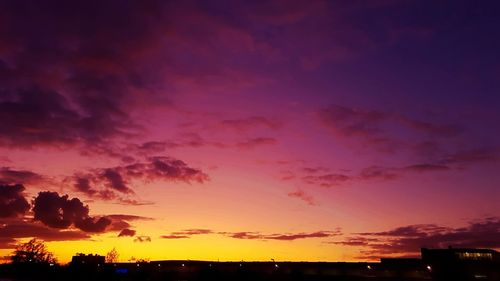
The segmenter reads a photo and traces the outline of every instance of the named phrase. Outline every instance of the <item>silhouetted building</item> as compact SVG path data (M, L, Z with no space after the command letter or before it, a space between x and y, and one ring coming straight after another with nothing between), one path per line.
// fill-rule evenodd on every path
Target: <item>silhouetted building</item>
M488 249L450 248L446 249L431 249L421 248L422 259L427 268L430 272L433 280L452 280L456 281L475 280L491 280L500 281L500 253L494 250Z
M86 255L81 253L79 253L72 257L71 265L92 265L99 266L105 263L105 258L106 257L95 254L96 255L90 254Z

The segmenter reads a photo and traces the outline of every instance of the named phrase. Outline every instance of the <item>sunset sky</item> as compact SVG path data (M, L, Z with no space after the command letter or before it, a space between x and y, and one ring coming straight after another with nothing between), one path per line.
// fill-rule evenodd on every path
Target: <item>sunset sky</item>
M318 1L230 1L4 1L0 3L0 255L5 262L17 244L34 237L44 240L60 262L66 263L76 252L105 254L115 246L121 261L140 259L343 261L375 260L385 256L419 256L421 247L479 247L500 249L500 4L496 1Z

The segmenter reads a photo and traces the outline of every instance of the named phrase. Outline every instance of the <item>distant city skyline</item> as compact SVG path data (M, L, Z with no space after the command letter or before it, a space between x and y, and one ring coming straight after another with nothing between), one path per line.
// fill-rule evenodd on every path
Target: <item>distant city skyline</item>
M39 237L63 264L76 253L104 255L115 247L122 262L133 258L157 260L284 261L368 261L386 257L419 257L421 247L476 247L500 250L500 132L500 4L492 1L227 1L48 1L0 1L0 218L0 262L5 262L17 244Z

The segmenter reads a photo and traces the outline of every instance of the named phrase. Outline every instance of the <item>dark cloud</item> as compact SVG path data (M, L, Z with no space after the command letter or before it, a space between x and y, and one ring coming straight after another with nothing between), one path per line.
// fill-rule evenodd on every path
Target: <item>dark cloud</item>
M372 166L364 168L356 175L348 176L344 178L346 182L353 180L391 180L399 178L406 174L415 173L441 172L466 168L470 165L500 161L500 150L494 147L477 149L464 149L450 144L449 138L470 142L471 136L466 136L463 129L457 125L440 124L435 122L429 122L416 120L403 115L371 110L356 109L337 105L332 105L318 112L324 125L332 130L337 137L354 137L379 149L384 146L394 148L399 147L408 148L411 152L416 153L419 159L427 159L423 161L404 166ZM343 178L332 178L331 183L321 179L322 175L315 174L311 169L303 172L314 175L303 175L302 179L305 183L328 187L337 185L342 182ZM407 129L414 139L401 139L400 129ZM440 141L446 137L446 142ZM434 139L429 142L429 138Z
M330 174L315 176L307 176L303 177L304 182L325 187L329 187L336 186L348 181L352 181L363 180L361 181L380 180L384 181L393 180L400 178L406 174L411 173L422 173L446 171L450 170L452 168L445 165L429 163L431 164L417 164L401 167L393 167L371 166L361 169L358 174L352 176L340 174Z
M189 229L185 230L176 232L173 232L167 235L163 235L159 237L166 239L179 239L190 238L191 236L198 235L210 234L214 233L212 230L208 229Z
M348 238L343 241L334 241L324 242L330 244L334 244L348 246L363 247L368 245L372 242L374 242L378 241L377 239L373 239L362 237L350 237L352 238Z
M339 235L339 233L337 232L329 232L319 231L321 232L307 233L287 234L276 234L264 236L265 239L280 240L287 240L289 241L298 239L317 238L321 238L330 237L335 235Z
M174 232L171 234L184 235L196 235L205 234L209 234L213 233L213 231L209 229L189 229L178 232Z
M108 230L113 231L121 231L131 227L130 221L131 222L141 220L153 220L152 218L140 216L123 214L114 214L110 215L106 215L105 217L111 220L112 222Z
M420 142L424 139L429 137L434 139L458 137L462 133L462 129L456 125L442 124L431 122L416 120L403 115L374 110L360 109L333 104L318 111L319 118L323 125L330 129L336 137L343 138L355 138L368 145L381 151L389 152L393 152L397 149L403 148L408 149L410 145L408 140L401 138L400 130L406 130L414 135L412 142L416 140Z
M17 239L28 238L37 238L42 239L45 241L66 241L88 239L91 237L87 233L77 230L61 230L48 227L35 222L31 222L20 220L5 221L4 224L0 225L0 248L14 248L17 244Z
M115 198L119 201L116 201L116 204L125 205L137 206L154 205L155 203L151 201L145 201L132 199L124 198ZM107 200L105 199L101 197L103 200Z
M203 183L209 180L209 176L201 170L189 166L184 162L174 158L162 156L148 157L146 162L137 162L109 168L95 169L86 174L78 173L74 175L71 179L74 183L75 190L83 193L90 197L95 197L104 200L118 200L121 204L141 205L145 202L140 202L131 198L123 197L123 195L127 196L134 195L135 193L129 183L134 180L151 181L171 181L176 182L180 181L188 183L194 182Z
M30 207L29 203L25 198L22 193L25 189L23 185L18 184L12 185L6 185L0 184L0 218L4 218L20 216L24 215L28 211Z
M298 191L290 192L289 191L288 196L291 197L297 198L307 203L307 204L312 206L317 205L316 201L313 196L312 196L308 194L302 190L296 190Z
M161 238L164 239L183 239L190 238L190 236L188 235L178 235L171 234L167 235L163 235L159 237Z
M266 234L259 232L216 232L212 230L208 229L188 229L183 231L173 232L169 234L160 236L161 238L166 239L183 239L190 238L197 235L216 234L221 235L232 238L241 239L269 240L274 240L291 241L300 239L319 238L323 238L336 236L341 234L340 230L332 231L322 231L307 233L282 233Z
M389 117L387 114L377 111L371 111L356 109L338 105L330 105L330 106L319 111L319 116L324 125L325 125L332 129L335 134L339 136L356 137L361 137L365 139L374 141L380 138L378 137L382 132L381 123Z
M149 179L164 180L189 182L193 181L201 183L209 180L208 175L197 169L190 167L184 162L180 160L169 157L153 157L149 158L150 163L145 164L141 164L126 167L128 175L143 175Z
M75 220L74 224L75 226L83 231L88 232L104 232L106 229L111 223L111 222L108 218L104 217L99 217L101 218L96 219L89 217L85 217L87 218L83 218Z
M139 145L130 145L130 149L135 150L140 155L156 155L168 149L172 149L184 147L197 148L209 145L214 145L210 142L201 137L198 133L184 133L172 140L158 141L151 141L143 143Z
M136 232L135 230L130 229L126 228L126 229L121 230L119 234L118 233L118 237L124 237L128 236L131 237L135 236Z
M94 196L93 195L98 192L92 188L91 183L89 177L75 175L74 180L75 181L74 186L77 191L84 193L90 196Z
M153 220L153 218L141 216L136 215L122 214L113 214L109 215L106 215L106 218L107 217L114 220L135 221L140 220Z
M150 154L154 154L164 152L167 148L171 148L176 147L176 145L172 143L167 142L155 141L149 141L137 146L137 150L141 153Z
M445 171L450 169L451 168L445 165L435 164L414 164L416 165L412 165L404 167L403 170L413 171L418 172L439 171Z
M391 230L380 232L359 233L354 237L350 237L343 241L333 243L338 244L356 246L363 246L367 248L363 253L369 255L377 254L381 256L388 255L417 255L421 247L436 248L444 248L450 246L456 247L479 248L500 248L500 239L497 238L500 231L500 218L493 217L471 222L466 226L454 228L447 227L431 224L410 225L396 228Z
M102 108L95 112L99 105L91 109L90 104L85 106L96 115L90 117L86 117L70 107L70 103L65 97L54 91L36 88L29 90L20 90L12 89L5 94L10 98L0 100L0 117L4 120L13 120L0 129L0 145L32 147L38 145L74 145L83 142L87 144L118 134L125 134L117 127L125 127L125 123L121 125L110 116L117 115L112 112L98 112L106 108ZM96 99L96 103L102 102ZM102 127L94 124L102 124ZM120 117L125 116L120 113Z
M124 159L125 158L119 151L126 150L142 157L146 157L158 154L164 152L168 149L173 149L185 147L197 148L209 145L214 145L213 143L206 140L196 133L186 133L171 140L157 141L150 141L139 144L129 144L124 148L116 148L114 153L115 157L122 158L122 160L128 160L122 162L126 162L130 163L135 162L133 157L128 156L129 159Z
M430 122L426 122L415 120L413 120L403 116L402 115L399 119L402 123L408 127L418 131L421 131L430 135L430 136L445 137L454 137L459 135L463 130L457 125L449 125L435 124Z
M72 124L78 123L79 115L69 109L68 102L65 97L53 91L44 91L39 89L35 89L19 91L12 89L10 93L6 93L8 98L0 99L0 117L4 120L15 120L12 122L8 122L6 126L2 126L1 132L3 145L24 145L29 146L44 143L49 143L56 142L60 143L75 142L80 132L74 130Z
M345 182L352 179L350 176L342 174L324 174L322 175L309 175L302 177L302 180L306 183L320 186L325 187L331 187L336 186Z
M425 236L429 233L437 233L450 230L449 228L441 227L434 224L422 224L418 225L412 225L401 227L396 228L388 231L373 233L359 233L360 235L373 236L392 236L396 237L401 236L413 236L411 237L420 236Z
M186 133L172 140L147 142L139 145L129 145L128 150L135 151L138 155L147 156L154 155L167 149L184 148L182 147L197 148L208 146L223 149L246 149L251 150L263 146L274 145L278 143L278 140L268 137L243 138L239 140L231 142L226 141L210 140L204 138L197 133Z
M440 172L463 168L463 165L477 164L487 162L494 162L500 160L498 154L498 150L492 149L484 149L480 150L472 150L459 152L445 156L444 159L439 159L433 162L423 163L419 163L401 167L389 167L373 166L362 169L358 178L366 180L375 179L390 180L398 178L405 173L415 173Z
M46 179L42 175L26 170L16 170L9 167L2 167L0 170L0 183L9 184L34 184L39 183L44 181Z
M306 167L302 168L303 171L307 173L313 174L321 172L328 172L329 170L328 168L319 166L317 167Z
M151 242L152 240L150 236L136 236L136 239L135 237L134 242L141 242L139 243L146 242Z
M417 156L419 159L408 165L394 166L381 166L375 165L366 167L354 174L346 174L330 173L328 169L320 172L314 168L297 171L293 176L301 179L304 183L327 187L335 186L347 182L358 180L368 181L373 180L394 180L410 174L451 171L464 169L471 165L492 162L498 162L500 158L500 150L495 147L476 149L464 149L460 146L455 146L457 141L472 143L473 136L464 134L464 130L460 126L452 124L442 124L435 122L422 121L399 114L373 110L351 108L334 104L320 110L318 114L323 124L333 132L336 137L343 138L355 138L366 144L382 151L393 151L402 148ZM302 178L299 174L305 174ZM289 175L287 178L292 179Z
M401 175L397 172L397 169L384 167L376 166L372 166L364 168L360 171L359 177L364 180L392 180L397 178Z
M44 191L46 192L40 192L33 202L34 219L40 221L50 227L64 229L68 228L72 225L86 232L101 232L105 231L107 226L111 225L111 220L105 217L102 217L97 219L89 216L89 208L86 206L77 198L68 199L68 195L61 196L56 192Z
M133 193L133 192L127 185L127 184L120 173L117 170L110 168L106 169L104 169L101 176L108 182L108 186L113 189L123 193Z
M304 184L318 186L326 188L329 188L343 185L352 181L363 179L367 179L369 178L363 175L367 171L363 170L361 171L359 176L353 176L348 174L340 173L334 173L330 171L330 169L321 167L321 169L305 168L299 169L296 171L282 171L283 177L282 175L281 180L288 181L297 180ZM303 191L294 192L288 193L288 196L298 198L305 201L310 205L314 202L313 198L308 195Z
M443 157L442 161L447 164L456 164L460 165L478 163L491 162L495 162L500 161L500 148L481 148L479 149L463 150L453 153L447 155Z
M305 167L306 168L301 168L295 171L287 170L289 171L282 171L283 177L282 175L281 180L288 181L293 180L297 180L304 184L313 185L328 188L342 185L349 182L357 179L356 177L348 174L340 173L334 173L329 169L325 167L319 167L315 168ZM313 202L314 202L313 198L308 195L303 191L290 192L287 196L299 198L309 203L307 204L314 205Z
M191 86L193 91L218 92L222 88L239 89L262 80L260 75L252 73L229 60L215 59L220 55L247 53L260 56L268 55L270 47L264 42L257 42L251 31L224 20L212 11L196 4L173 5L169 2L157 1L132 3L88 1L70 4L53 0L43 4L33 1L19 3L11 2L0 3L1 16L0 38L3 43L0 52L0 119L13 120L0 129L0 145L31 147L43 145L58 147L77 145L83 153L110 152L106 146L116 140L145 133L133 114L146 108L172 108L170 93L176 93L176 83ZM223 120L223 126L243 128L255 126L274 129L280 126L277 122L261 116L251 116L243 119ZM157 143L149 142L140 149L159 152L175 143ZM195 68L192 63L194 58L197 62Z
M263 234L259 232L240 232L220 233L229 237L239 239L247 239L270 240L274 240L291 241L299 239L322 238L331 237L336 236L341 234L339 230L335 231L321 231L309 233L294 233L272 234Z
M236 143L235 146L241 149L252 149L260 146L269 145L274 145L278 143L277 139L264 137L260 137L258 138L254 138L250 139L240 142Z
M447 164L441 164L437 163L428 163L416 164L400 167L394 167L372 166L366 167L360 170L357 174L353 174L327 173L331 170L327 168L321 167L321 169L303 168L295 172L289 171L284 172L285 176L281 180L292 180L298 178L304 183L328 188L338 186L355 181L371 181L375 180L380 181L386 181L398 179L408 174L438 172L452 170L454 167ZM294 197L299 197L299 193Z
M132 225L128 222L124 220L112 219L112 223L111 224L107 229L107 230L112 231L121 231L128 228L132 227Z
M91 237L88 234L84 232L76 230L63 230L65 231L44 226L33 222L17 221L15 222L10 222L0 228L0 237L23 238L34 237L42 239L46 241L59 241L72 240L87 239Z
M2 46L0 66L1 97L0 102L0 119L10 121L0 128L0 145L31 147L41 145L63 146L81 144L90 146L118 136L127 136L138 128L127 114L136 92L148 93L145 81L153 82L156 72L146 70L151 67L146 55L152 47L156 31L151 24L162 18L153 16L160 11L155 3L145 4L129 4L79 2L71 4L53 1L42 4L34 1L20 3L4 2L0 4L3 22L0 32L1 42L10 42Z
M257 232L235 232L231 233L223 233L227 236L232 238L241 239L263 239L261 234Z

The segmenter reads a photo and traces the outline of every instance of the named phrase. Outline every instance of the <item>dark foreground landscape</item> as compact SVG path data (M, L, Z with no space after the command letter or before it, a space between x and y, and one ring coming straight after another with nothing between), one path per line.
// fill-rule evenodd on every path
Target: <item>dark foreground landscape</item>
M368 263L364 262L355 263L341 262L221 262L199 261L161 261L126 263L100 263L102 256L80 254L74 257L72 263L66 266L60 266L53 264L5 264L0 267L0 281L15 280L160 280L373 280L415 281L424 280L451 280L455 281L466 280L500 280L500 258L499 253L493 250L481 249L453 249L422 249L422 259L383 259L379 262Z
M281 263L261 262L247 262L243 263L233 262L214 263L197 261L163 261L165 262L105 264L98 267L90 266L44 267L30 266L22 267L4 266L1 273L7 278L0 281L9 280L416 280L432 280L429 274L423 267L412 265L395 266L381 263L327 263L305 262L285 262Z

